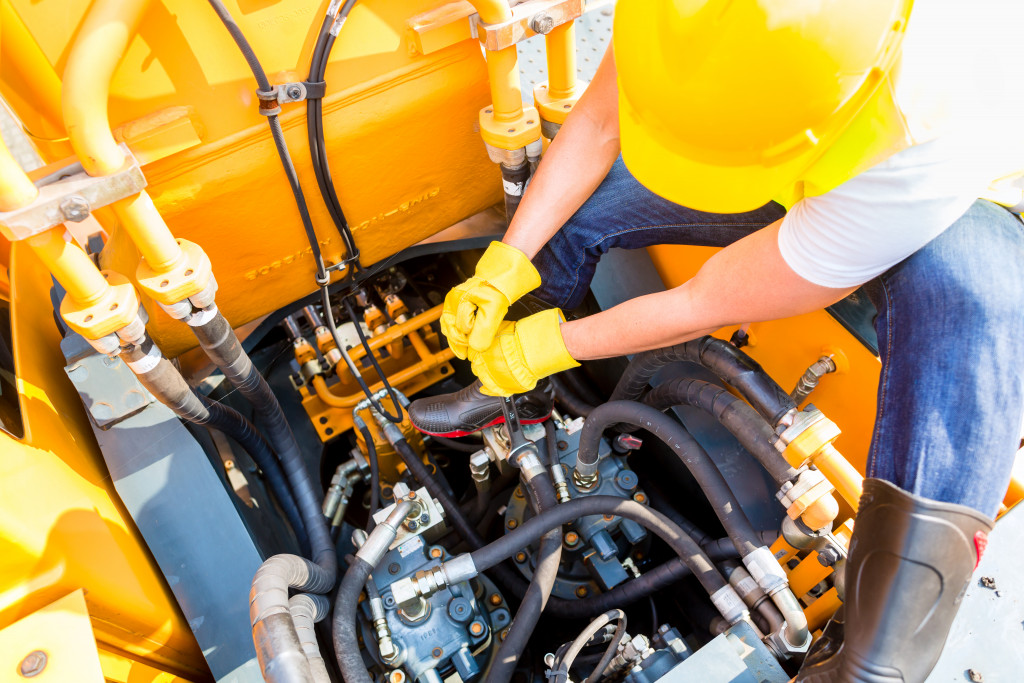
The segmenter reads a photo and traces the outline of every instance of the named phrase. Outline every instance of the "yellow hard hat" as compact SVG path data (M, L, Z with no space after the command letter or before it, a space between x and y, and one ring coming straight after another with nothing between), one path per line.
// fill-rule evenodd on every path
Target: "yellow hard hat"
M667 199L695 209L723 213L752 210L791 191L843 134L863 109L898 118L896 107L874 101L890 91L889 74L896 62L912 4L912 0L627 0L617 3L613 37L614 56L618 74L620 134L623 157L627 167L642 184ZM825 176L814 179L818 188L843 183L868 154L877 156L880 138L888 133L876 124L859 126L858 140L844 140L841 159L827 159ZM901 131L902 121L892 122Z

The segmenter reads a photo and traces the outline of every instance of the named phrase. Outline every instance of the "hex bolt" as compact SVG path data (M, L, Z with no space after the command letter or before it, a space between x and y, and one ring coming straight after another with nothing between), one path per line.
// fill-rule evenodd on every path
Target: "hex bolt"
M818 551L817 556L818 562L824 567L831 567L841 558L837 549L831 546L828 546Z
M564 538L564 542L567 547L574 547L578 544L579 540L579 536L577 532L571 531L565 534Z
M430 516L428 512L423 512L419 518L419 523L426 526L430 521Z
M583 585L579 585L575 590L575 595L579 598L583 598L587 596L589 592L588 588Z
M67 197L60 202L59 207L61 213L66 221L79 223L85 220L89 217L91 210L90 204L86 198L80 195L75 194Z
M517 563L522 563L526 561L527 557L525 552L520 551L516 554L514 558Z
M484 632L484 626L482 622L478 621L475 621L470 624L469 629L470 633L475 637L481 636Z
M539 34L548 34L554 27L556 19L546 12L540 12L532 17L529 24L532 31Z
M47 657L46 653L40 650L35 650L27 655L20 663L18 669L19 673L22 677L29 678L34 677L42 673L47 664Z
M494 593L489 596L490 605L497 606L501 605L502 601L501 597L498 593Z

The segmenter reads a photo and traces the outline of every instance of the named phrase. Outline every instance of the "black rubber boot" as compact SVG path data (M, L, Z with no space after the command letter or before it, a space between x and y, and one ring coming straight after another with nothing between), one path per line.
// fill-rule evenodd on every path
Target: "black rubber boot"
M465 436L489 426L505 423L500 398L481 393L481 384L479 379L463 389L449 394L419 399L409 405L408 410L411 422L420 431L426 434L447 437ZM539 386L533 390L516 396L516 407L523 424L534 424L547 419L552 409L552 401L547 392Z
M990 519L972 508L920 498L879 479L866 479L845 569L846 597L842 615L813 648L796 679L800 683L856 682L861 683L917 683L926 680L940 655L952 623L993 524Z

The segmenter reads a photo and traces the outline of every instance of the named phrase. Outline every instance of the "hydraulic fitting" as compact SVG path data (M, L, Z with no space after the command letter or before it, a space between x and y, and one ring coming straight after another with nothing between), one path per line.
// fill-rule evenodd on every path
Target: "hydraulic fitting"
M800 469L796 477L791 481L784 483L776 495L781 504L786 508L789 519L801 519L806 526L813 530L829 527L838 515L840 508L832 493L835 489L820 471L812 467L805 467Z
M379 523L369 535L361 548L357 551L356 556L374 567L378 564L389 549L392 542L396 538L399 527L412 509L412 503L407 500L401 500L395 504L385 520Z
M749 620L749 614L746 605L733 586L725 584L710 596L712 602L724 619L732 626L740 621Z
M476 488L478 496L486 496L490 490L491 486L490 475L490 458L486 450L483 449L470 456L469 463L472 478Z
M863 478L856 470L832 445L841 432L835 423L824 416L818 409L812 407L807 410L793 414L791 422L781 434L776 442L776 447L791 465L798 468L807 465L814 465L832 484L847 503L856 511L862 490Z
M798 380L796 385L790 395L795 405L800 406L818 385L823 376L830 373L836 372L838 366L831 356L823 355L818 360L811 364Z
M640 635L630 638L625 634L618 647L618 653L610 662L606 671L610 673L617 673L634 666L651 654L650 641L645 636Z
M770 550L765 546L761 546L742 558L743 564L762 590L770 596L788 587L788 580L784 570Z
M372 624L375 631L378 643L378 649L382 659L389 664L395 661L399 653L397 646L392 640L390 630L386 618L382 599L378 594L369 600L369 605L371 614Z
M578 489L582 491L589 491L595 488L599 482L600 476L595 464L593 473L587 473L589 468L585 467L581 468L579 462L573 472L573 482Z
M562 465L559 462L550 467L551 478L555 489L557 499L559 503L565 503L571 499L568 485Z
M475 578L479 574L469 553L464 553L437 566L416 572L413 576L401 579L391 584L392 594L397 604L401 607L408 607L415 606L420 599L428 598L438 591L455 584Z

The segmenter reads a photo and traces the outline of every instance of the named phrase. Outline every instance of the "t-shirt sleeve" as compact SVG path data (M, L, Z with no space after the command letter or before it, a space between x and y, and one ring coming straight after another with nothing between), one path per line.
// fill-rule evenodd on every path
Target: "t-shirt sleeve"
M930 242L964 214L985 187L954 148L939 139L907 149L823 195L805 198L796 203L785 216L778 237L778 243L782 256L791 269L805 279L820 286L842 288L857 286L881 274Z

